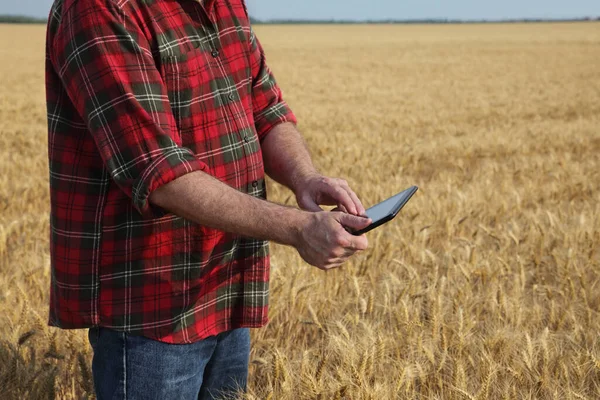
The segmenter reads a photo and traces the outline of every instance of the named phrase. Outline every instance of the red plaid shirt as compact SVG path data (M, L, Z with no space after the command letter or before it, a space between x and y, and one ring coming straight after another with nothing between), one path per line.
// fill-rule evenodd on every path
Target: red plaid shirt
M259 198L267 198L260 142L276 124L295 120L264 60L263 51L251 28L243 0L170 1L152 0L56 0L51 10L48 27L46 80L48 113L51 204L51 269L50 324L64 328L103 326L171 343L188 343L238 327L262 327L267 321L269 270L268 243L200 226L149 204L148 197L157 188L185 174L199 169L243 192Z

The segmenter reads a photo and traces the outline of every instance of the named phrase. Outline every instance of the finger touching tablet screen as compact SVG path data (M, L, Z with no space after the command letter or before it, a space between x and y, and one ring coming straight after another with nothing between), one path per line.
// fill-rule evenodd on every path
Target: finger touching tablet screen
M354 235L361 235L393 219L419 188L417 186L413 186L385 200L366 210L366 215L373 221L372 224L367 227L360 230L350 232Z

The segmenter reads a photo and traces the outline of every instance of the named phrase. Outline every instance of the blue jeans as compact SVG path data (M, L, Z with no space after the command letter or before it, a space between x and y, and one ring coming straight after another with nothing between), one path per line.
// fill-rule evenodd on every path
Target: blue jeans
M92 368L95 389L98 400L115 399L131 400L144 399L177 400L232 399L236 390L246 391L250 346L250 338L249 329L245 328L228 331L191 344L169 344L104 328L91 328L88 334L90 343L94 352Z

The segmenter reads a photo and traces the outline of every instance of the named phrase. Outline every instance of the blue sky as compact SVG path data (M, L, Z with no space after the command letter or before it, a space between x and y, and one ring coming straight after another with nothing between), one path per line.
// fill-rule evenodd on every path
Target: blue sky
M600 16L600 0L511 0L488 2L472 0L341 0L246 0L251 14L260 19L287 18L302 19L419 19L430 18L471 19L552 18L562 18L592 16ZM0 14L21 14L39 17L46 17L53 0L7 0L0 3Z

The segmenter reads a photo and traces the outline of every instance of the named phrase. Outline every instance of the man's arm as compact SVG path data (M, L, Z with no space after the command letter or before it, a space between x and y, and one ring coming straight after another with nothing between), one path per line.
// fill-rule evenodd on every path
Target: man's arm
M150 194L149 201L184 218L199 224L245 236L274 241L294 246L306 262L324 270L334 268L340 265L356 252L367 248L368 242L365 236L353 236L343 228L362 229L371 223L370 219L339 212L325 212L311 213L271 203L240 192L201 171L197 171L185 175L160 187Z
M273 127L264 137L261 143L265 168L266 173L278 182L288 187L295 193L298 204L303 209L311 211L321 211L320 205L336 205L343 211L356 215L364 215L365 210L358 197L345 180L326 177L318 173L313 164L305 142L301 134L293 123L282 123Z
M319 175L313 164L306 144L303 137L293 123L282 123L274 127L265 137L261 143L265 168L265 172L273 179L292 190L295 193L297 189L310 179Z
M150 195L150 202L193 222L220 230L240 234L244 236L276 241L281 244L296 245L301 231L310 219L310 213L293 208L280 205L259 199L243 193L223 183L200 170L183 176L170 183L159 188ZM264 223L267 221L278 221L277 224Z

